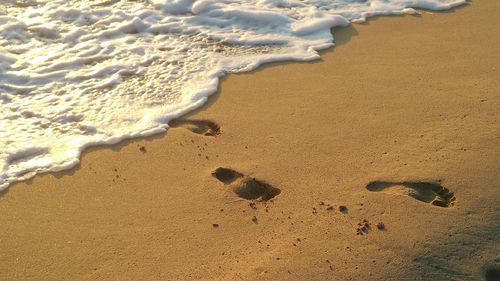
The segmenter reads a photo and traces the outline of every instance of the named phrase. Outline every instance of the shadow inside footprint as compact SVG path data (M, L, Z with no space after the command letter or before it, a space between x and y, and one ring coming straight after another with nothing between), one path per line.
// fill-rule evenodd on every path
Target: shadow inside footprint
M456 199L453 192L452 192L438 183L412 181L394 182L378 181L374 181L369 183L366 187L369 191L378 192L382 191L383 192L395 194L405 194L421 201L440 207L451 207L455 203Z
M212 175L224 184L229 186L235 194L244 199L250 200L254 200L259 199L265 201L271 199L280 194L281 190L270 185L264 182L240 173L231 169L227 168L220 167L212 172Z
M500 281L500 267L495 266L495 267L488 268L485 272L485 274L484 276L486 281Z
M189 120L179 119L175 119L169 122L169 127L174 128L179 128L179 127L187 129L194 133L201 135L214 137L221 134L220 126L216 123L210 120Z

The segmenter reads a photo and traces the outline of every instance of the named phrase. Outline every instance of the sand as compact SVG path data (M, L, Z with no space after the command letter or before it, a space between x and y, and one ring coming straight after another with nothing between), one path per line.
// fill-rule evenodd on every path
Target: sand
M499 257L500 107L500 38L498 34L500 1L474 1L468 6L444 13L423 12L422 16L382 17L335 31L337 47L323 52L323 60L309 63L271 64L251 73L231 75L223 80L219 92L201 109L185 117L165 134L108 147L91 148L84 153L80 166L71 171L37 176L32 180L14 185L0 197L0 280L486 280L498 280L493 267ZM266 203L240 198L266 197ZM215 178L212 172L219 167L227 168Z

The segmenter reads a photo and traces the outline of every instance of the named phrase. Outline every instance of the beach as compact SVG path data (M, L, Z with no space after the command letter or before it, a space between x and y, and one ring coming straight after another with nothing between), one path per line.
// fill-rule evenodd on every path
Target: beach
M420 15L411 15L370 18L367 23L334 29L335 47L322 52L321 60L310 62L271 63L249 73L232 74L222 79L219 90L205 105L174 122L166 133L86 150L78 167L68 171L38 175L30 180L13 184L0 195L0 280L497 280L500 244L499 174L500 160L500 54L498 1L475 1L447 12L422 11Z

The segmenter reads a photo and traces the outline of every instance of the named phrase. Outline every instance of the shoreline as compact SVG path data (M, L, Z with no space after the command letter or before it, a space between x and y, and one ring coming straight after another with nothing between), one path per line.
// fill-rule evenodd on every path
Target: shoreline
M498 24L499 20L488 16L499 4L474 2L447 12L432 15L370 18L366 24L358 24L335 31L336 46L321 52L322 59L310 62L286 62L266 64L251 72L229 75L219 81L219 91L211 96L205 105L180 119L191 121L149 138L127 140L117 145L90 147L82 153L80 165L69 171L38 175L33 179L12 185L0 195L0 221L5 227L0 233L5 241L0 259L0 280L57 280L69 278L73 280L166 280L170 279L251 280L256 276L264 280L374 279L399 280L458 278L475 281L481 274L482 267L493 263L498 245L498 216L496 183L500 178L495 173L499 151L496 145L499 116L496 109L500 99L492 92L500 87L496 79L500 62L493 56L500 44L487 30L479 30L485 23ZM218 167L226 167L268 183L282 192L271 201L253 206L230 191L231 185L219 181L210 174ZM385 188L377 193L365 188L372 181L405 182L435 182L455 193L457 203L449 208L440 208L404 195L405 189ZM191 120L211 120L222 129L219 136L202 135L216 129L208 123ZM358 224L368 220L371 228L367 234L357 235ZM381 222L387 227L382 231L375 226ZM472 40L461 33L474 32ZM436 43L437 34L444 40Z
M13 181L7 184L7 186L0 185L0 195L8 190L10 186L20 182L28 181L37 176L43 174L57 174L72 170L80 166L81 159L88 148L104 148L116 145L126 141L133 140L147 139L152 136L165 134L169 127L165 124L166 127L151 128L144 131L133 133L133 136L123 137L112 137L113 141L100 141L100 144L95 144L85 145L80 150L79 157L58 166L48 168L44 167L42 171L31 171L23 173L22 178L29 174L29 178ZM195 114L199 110L204 108L207 103L213 103L213 96L220 93L220 83L230 75L241 74L257 71L261 71L261 69L275 65L283 65L299 63L313 63L322 60L322 54L332 51L336 45L345 42L335 42L335 39L332 46L317 50L319 58L315 59L302 59L298 58L286 60L280 59L270 60L272 61L260 63L253 70L233 73L226 73L225 75L218 77L217 87L217 91L205 97L208 100L203 104L199 100L187 107L180 110L174 114L180 116L171 120L171 121ZM372 20L376 20L381 17L396 17L413 16L420 17L422 13L448 13L455 12L455 10L467 7L470 3L466 2L449 8L445 10L438 10L418 9L417 13L413 13L401 12L401 14L394 14L370 16L364 22L358 21L353 21L347 26L340 25L331 29L332 36L335 29L336 31L347 29L353 34L345 35L349 32L343 32L344 41L349 41L349 37L357 35L352 27L354 25L368 25L368 21ZM202 105L195 105L200 102Z
M436 13L440 14L447 13L452 13L459 9L467 7L470 3L466 2L445 10L439 10L417 9L417 14L408 13L383 15L369 16L365 22L352 22L347 26L338 26L331 29L332 36L335 36L333 31L342 32L341 40L334 40L334 45L317 51L319 58L310 60L295 59L291 60L280 60L261 63L255 69L248 71L232 73L228 73L218 78L217 91L206 97L207 101L198 106L191 105L194 109L190 110L186 108L179 111L184 113L168 122L168 125L177 119L182 119L197 113L215 102L216 98L214 97L220 94L221 83L231 75L250 73L263 70L268 67L272 67L276 65L281 65L322 62L324 53L333 52L335 47L348 42L351 36L358 35L352 25L368 25L371 20L375 20L386 17L401 17L410 16L421 17L423 13L431 14ZM145 131L133 134L133 137L113 137L120 139L116 142L103 143L96 145L87 145L82 149L78 158L78 163L68 168L52 167L47 170L40 172L26 172L23 176L27 174L35 174L28 178L11 182L7 186L0 189L0 196L7 191L13 184L30 181L35 177L44 174L52 174L56 175L63 174L79 168L83 155L90 149L105 149L114 146L121 145L125 142L132 142L161 135L166 135L169 128L168 126L165 128L157 128L149 129ZM158 131L164 129L163 133Z

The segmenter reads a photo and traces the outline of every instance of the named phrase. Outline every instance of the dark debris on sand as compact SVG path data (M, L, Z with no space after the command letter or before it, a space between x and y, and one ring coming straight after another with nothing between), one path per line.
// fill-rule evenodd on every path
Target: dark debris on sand
M356 234L359 235L363 235L368 234L371 229L371 225L368 221L367 219L363 219L362 221L358 223L358 226L356 230Z
M256 216L253 216L252 218L252 222L256 224L258 223L258 220Z
M386 230L385 224L383 222L379 222L378 224L377 222L377 226L376 224L378 230L382 231Z

